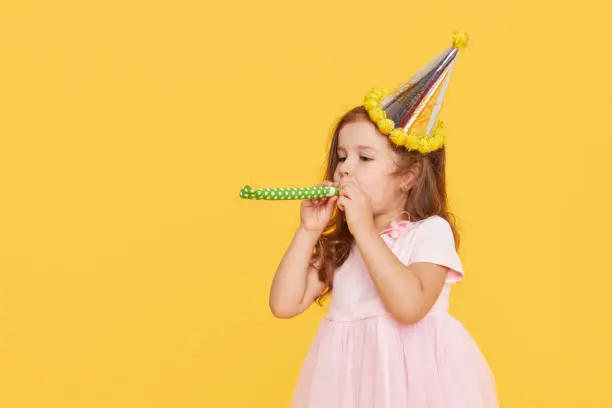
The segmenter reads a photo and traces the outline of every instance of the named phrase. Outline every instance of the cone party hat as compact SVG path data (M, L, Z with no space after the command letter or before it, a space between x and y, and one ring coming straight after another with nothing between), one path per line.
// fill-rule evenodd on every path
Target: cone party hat
M467 34L463 32L455 32L453 39L453 45L439 55L407 81L390 94L386 90L372 89L364 99L364 106L368 113L370 118L381 132L389 137L392 142L409 150L415 150L425 154L443 148L445 139L443 122L438 118L448 84L460 50L466 47L469 40Z

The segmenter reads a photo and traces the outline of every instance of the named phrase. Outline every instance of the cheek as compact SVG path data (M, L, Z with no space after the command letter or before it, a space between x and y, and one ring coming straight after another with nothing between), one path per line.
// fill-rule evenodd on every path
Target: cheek
M358 180L359 185L362 189L374 194L380 195L381 190L386 190L390 181L386 175L384 168L373 167L366 169L369 171L363 171L356 175Z
M371 203L376 203L383 200L385 195L385 189L384 184L380 183L380 179L374 178L370 178L364 177L358 181L358 185L363 192L366 197L368 197Z
M385 210L390 204L395 202L398 196L394 193L396 186L389 180L382 181L379 179L370 181L363 189L365 194L369 199L373 209Z

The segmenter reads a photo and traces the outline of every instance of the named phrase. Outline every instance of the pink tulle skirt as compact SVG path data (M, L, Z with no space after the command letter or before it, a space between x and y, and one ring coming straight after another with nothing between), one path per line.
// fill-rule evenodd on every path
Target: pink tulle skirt
M486 361L476 344L461 323L446 313L436 315L430 315L414 325L402 325L389 315L381 315L359 320L343 321L324 319L304 363L293 398L292 408L497 408L498 404L494 379Z

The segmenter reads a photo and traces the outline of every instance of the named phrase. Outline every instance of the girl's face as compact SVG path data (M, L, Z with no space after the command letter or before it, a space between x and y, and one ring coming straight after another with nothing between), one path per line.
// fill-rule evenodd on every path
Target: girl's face
M396 160L396 154L391 147L387 137L378 132L374 124L366 119L361 121L345 124L341 129L338 135L338 149L337 154L338 164L334 174L334 182L338 182L345 177L344 172L348 171L355 182L369 200L374 218L379 215L397 211L403 208L406 195L400 188L402 182L407 182L393 173L397 169Z

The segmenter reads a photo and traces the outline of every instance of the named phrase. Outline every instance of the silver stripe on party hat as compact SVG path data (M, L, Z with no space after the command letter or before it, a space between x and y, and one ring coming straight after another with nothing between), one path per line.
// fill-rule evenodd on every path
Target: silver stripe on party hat
M390 135L393 142L411 149L427 153L442 147L444 139L442 128L442 123L438 118L446 90L460 50L467 46L468 40L467 34L460 32L455 32L453 39L453 46L444 51L389 95L385 97L380 95L376 90L367 96L365 104L370 116L384 135ZM381 97L379 105L372 101Z
M410 132L416 124L421 123L426 119L427 129L423 134L428 135L431 131L432 124L436 121L443 98L442 86L448 84L458 51L457 49L451 48L439 56L426 67L399 88L383 102L383 109L387 114L387 118L393 120L396 127L402 128L405 132ZM437 98L433 97L437 94Z

